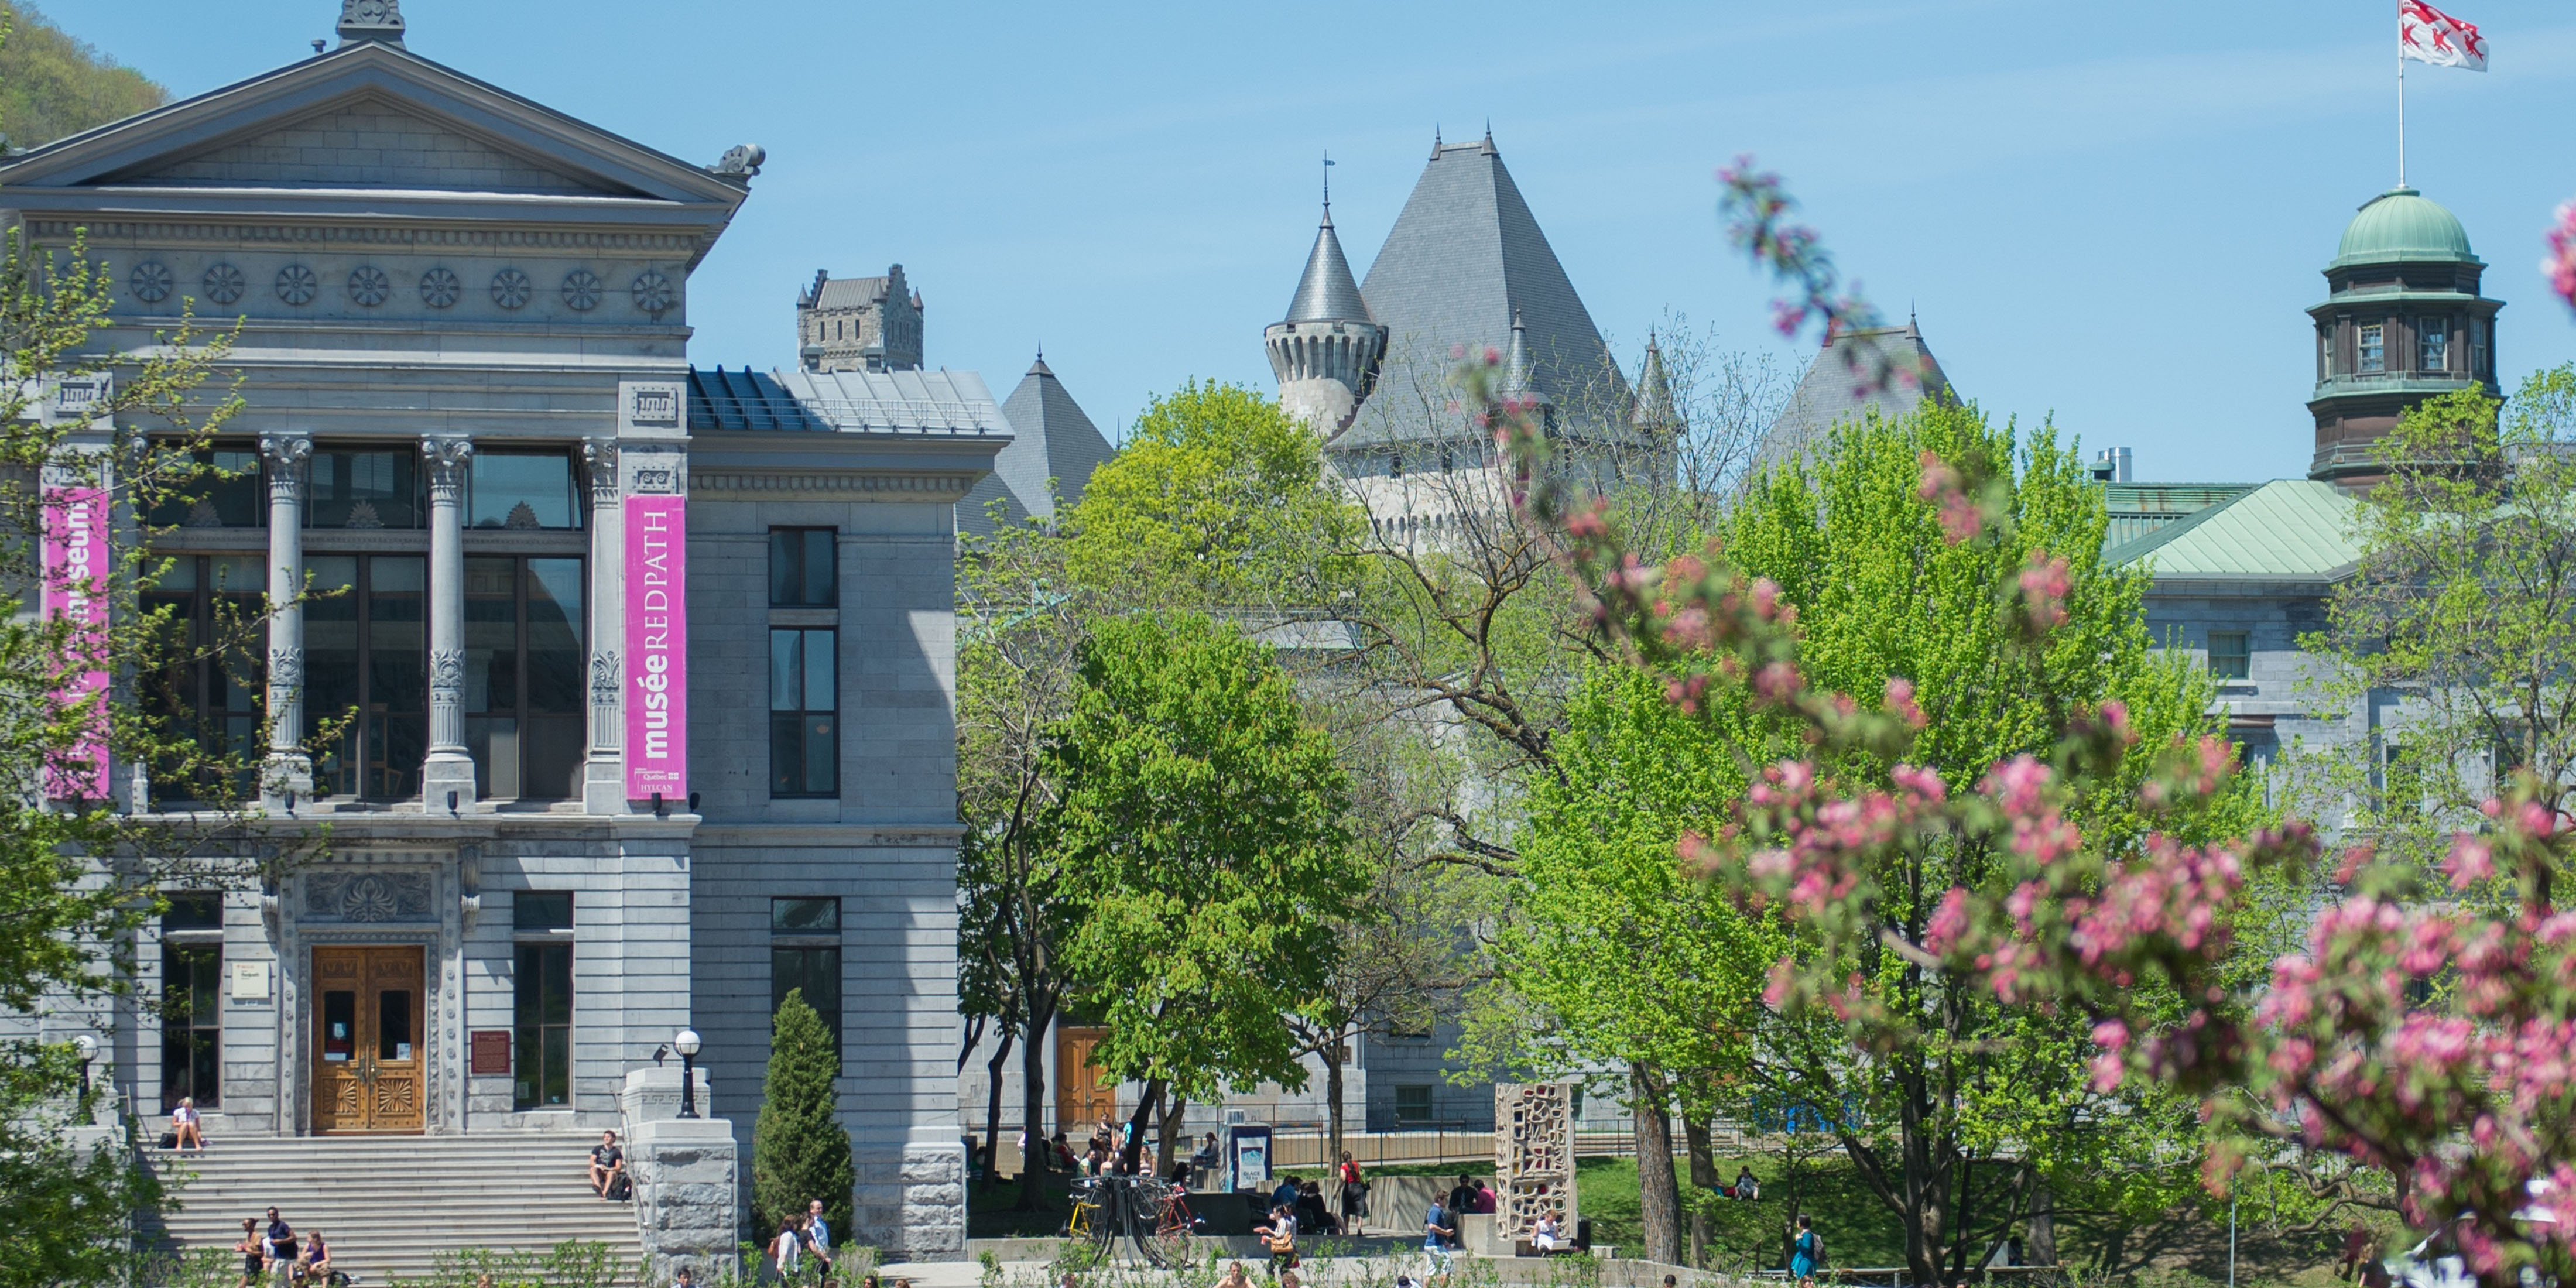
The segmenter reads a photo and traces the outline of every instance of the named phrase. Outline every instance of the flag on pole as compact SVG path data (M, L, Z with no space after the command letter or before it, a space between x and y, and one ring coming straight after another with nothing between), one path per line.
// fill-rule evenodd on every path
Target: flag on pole
M2483 72L2487 67L2487 44L2476 25L2457 19L2421 0L2400 0L2401 58Z

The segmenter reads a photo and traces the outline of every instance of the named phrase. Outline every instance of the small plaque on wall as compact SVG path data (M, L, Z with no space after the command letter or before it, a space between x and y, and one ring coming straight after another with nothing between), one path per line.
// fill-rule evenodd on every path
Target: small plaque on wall
M505 1030L478 1030L470 1033L470 1073L474 1075L509 1075L512 1070L512 1032Z

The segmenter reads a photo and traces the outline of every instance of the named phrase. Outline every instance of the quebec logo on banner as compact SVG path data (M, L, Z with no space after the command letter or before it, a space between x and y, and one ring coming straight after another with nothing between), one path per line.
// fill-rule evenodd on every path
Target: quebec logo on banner
M625 584L625 766L627 799L639 801L660 793L667 798L685 798L687 790L687 727L686 498L682 496L630 496L624 500Z

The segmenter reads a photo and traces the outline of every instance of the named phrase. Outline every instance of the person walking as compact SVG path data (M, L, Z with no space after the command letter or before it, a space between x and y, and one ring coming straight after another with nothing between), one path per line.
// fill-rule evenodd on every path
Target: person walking
M232 1249L244 1257L240 1288L257 1288L265 1269L265 1257L263 1241L258 1231L256 1218L245 1218L242 1222L242 1237Z
M1435 1196L1427 1212L1425 1222L1424 1249L1431 1264L1430 1274L1444 1276L1449 1274L1452 1249L1456 1246L1457 1236L1454 1217L1441 1199Z
M830 1281L835 1262L831 1249L831 1238L822 1200L818 1199L810 1200L805 1224L806 1244L817 1260L819 1277L826 1282Z
M1790 1270L1790 1278L1801 1288L1813 1288L1816 1272L1823 1260L1823 1242L1820 1235L1813 1229L1811 1217L1802 1213L1795 1219Z
M1340 1216L1345 1232L1355 1236L1364 1232L1367 1188L1360 1168L1355 1162L1351 1153L1344 1151L1337 1169L1337 1179L1339 1184Z
M266 1210L268 1221L264 1234L263 1251L271 1277L277 1288L292 1288L294 1272L298 1258L298 1248L294 1231L274 1206Z
M797 1281L803 1243L803 1237L797 1216L789 1215L782 1217L771 1248L774 1267L782 1281L793 1284Z

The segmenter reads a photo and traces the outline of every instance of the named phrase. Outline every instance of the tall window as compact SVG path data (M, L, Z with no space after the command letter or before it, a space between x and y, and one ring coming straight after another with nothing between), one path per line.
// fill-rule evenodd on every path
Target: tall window
M266 507L262 498L260 461L257 452L248 446L218 446L194 451L193 460L204 469L189 483L153 507L146 521L153 527L200 529L215 528L257 528L265 525Z
M816 1011L830 1035L836 1055L841 1049L841 969L840 906L838 898L793 897L772 899L772 1016L791 991L801 990L804 1001Z
M512 896L516 943L513 1071L515 1108L522 1110L569 1105L571 1069L573 895L568 892L523 891Z
M397 800L418 795L427 739L425 560L419 555L319 555L308 558L310 594L305 607L306 713L318 730L328 721L336 732L317 767L317 783L330 794L377 800Z
M2213 677L2223 679L2247 679L2250 674L2250 657L2249 634L2243 631L2211 631L2208 637L2209 670Z
M478 796L488 799L557 800L572 797L586 749L583 625L583 561L578 558L478 557L465 560L465 720L467 744L476 762Z
M221 1106L221 1060L222 902L217 893L182 893L168 895L169 908L162 916L162 1113L171 1112L183 1097L192 1098L199 1109Z
M2471 375L2475 377L2487 377L2490 373L2488 346L2488 323L2483 319L2472 318L2469 323Z
M1395 1119L1400 1124L1422 1124L1431 1122L1433 1113L1433 1087L1428 1084L1397 1085L1393 1090Z
M560 451L531 452L502 450L478 451L471 457L465 523L476 529L544 530L580 528L581 514L570 454Z
M306 525L313 528L417 530L427 525L418 450L363 449L325 446L316 448L309 465Z
M836 545L837 530L829 528L773 528L770 533L770 603L774 608L831 607L837 604Z
M144 612L158 614L167 637L169 664L146 682L145 703L152 714L171 721L180 735L215 756L231 756L239 765L253 764L259 752L264 642L265 560L257 555L178 555L139 600ZM186 794L211 783L201 771L156 775L156 788ZM246 771L235 789L248 789Z
M2358 371L2365 373L2376 373L2385 371L2384 323L2368 323L2358 328Z
M2330 323L2320 329L2318 336L2318 371L2320 380L2335 375L2334 352L2334 326Z
M836 630L774 627L771 631L771 793L774 798L837 796L837 735L835 665Z
M2419 321L2419 370L2431 372L2445 371L2449 368L2448 319L2428 317Z

